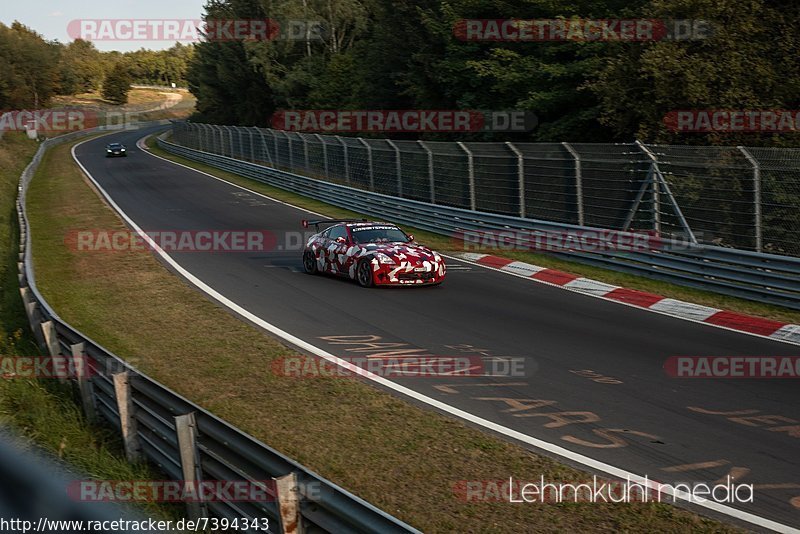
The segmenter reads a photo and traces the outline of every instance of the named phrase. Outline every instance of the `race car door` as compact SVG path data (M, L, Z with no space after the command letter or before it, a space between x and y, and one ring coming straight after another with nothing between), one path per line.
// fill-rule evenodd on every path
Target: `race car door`
M327 252L327 258L332 272L339 274L348 274L347 258L346 251L347 253L349 236L345 225L339 225L330 229L326 246Z

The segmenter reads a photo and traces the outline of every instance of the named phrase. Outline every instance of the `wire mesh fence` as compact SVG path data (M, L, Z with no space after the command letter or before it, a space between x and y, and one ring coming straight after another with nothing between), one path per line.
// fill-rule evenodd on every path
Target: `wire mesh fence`
M337 184L433 204L539 220L616 230L639 230L719 246L800 257L800 149L647 145L640 143L615 144L561 143L485 143L368 139L290 132L262 128L223 126L183 122L173 124L174 142L202 151L257 163Z

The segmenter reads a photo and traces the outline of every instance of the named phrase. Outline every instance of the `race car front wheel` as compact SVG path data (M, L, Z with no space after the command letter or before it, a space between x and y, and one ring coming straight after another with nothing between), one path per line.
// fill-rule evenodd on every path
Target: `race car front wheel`
M363 287L372 287L374 284L373 272L371 262L368 260L363 260L359 262L357 268L356 277L359 284Z
M317 260L316 259L313 252L309 251L306 251L303 256L303 264L305 272L309 274L317 274L318 270Z

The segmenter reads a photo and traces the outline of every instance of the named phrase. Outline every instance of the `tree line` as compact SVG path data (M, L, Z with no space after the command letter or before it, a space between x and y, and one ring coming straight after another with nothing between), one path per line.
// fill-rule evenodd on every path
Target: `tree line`
M0 69L3 74L0 78L0 109L27 109L47 106L53 96L103 91L104 96L113 101L124 97L124 88L133 83L159 85L168 85L174 82L180 86L185 86L187 68L193 52L193 45L176 44L167 50L155 51L143 49L131 52L99 52L91 42L78 39L67 44L46 40L40 35L18 22L13 22L10 27L0 23Z
M800 5L794 0L254 0L208 0L205 19L321 20L325 29L321 39L277 39L269 41L208 41L197 44L187 72L188 85L198 100L197 120L226 124L267 126L274 112L289 109L421 109L526 110L537 114L538 126L531 132L512 134L474 134L475 140L606 142L640 140L665 143L730 144L800 146L800 136L793 133L685 133L671 128L668 116L676 110L796 110L800 104L800 32ZM706 22L712 31L698 39L643 41L572 40L537 42L482 42L460 39L454 28L464 19L555 19L559 18L689 20Z

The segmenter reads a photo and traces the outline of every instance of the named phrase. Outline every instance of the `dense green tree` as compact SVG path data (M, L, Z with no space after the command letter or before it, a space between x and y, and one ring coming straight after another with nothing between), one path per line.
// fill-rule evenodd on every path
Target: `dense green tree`
M126 53L121 59L125 64L135 83L170 86L171 82L181 86L186 84L185 75L194 50L194 46L177 43L172 47L166 50L156 51L144 49Z
M540 124L533 132L513 135L474 135L475 139L534 141L628 141L634 139L680 142L770 144L799 144L798 136L784 135L775 138L747 136L677 136L665 126L664 118L669 111L694 108L709 109L797 108L800 97L800 66L795 57L800 44L796 28L800 20L800 6L792 0L308 0L212 0L207 7L207 17L236 18L319 19L326 24L323 40L278 40L273 42L205 43L199 45L187 78L198 99L198 120L263 125L276 109L428 109L525 110L536 114ZM453 33L457 22L464 19L510 19L690 19L707 21L714 31L709 39L638 42L605 41L493 42L464 42Z
M605 59L599 77L588 84L601 102L601 123L609 127L614 137L624 139L639 138L667 143L734 144L798 144L797 134L758 138L752 134L680 134L667 127L664 119L669 111L700 109L758 110L763 109L796 109L800 102L800 63L797 58L800 42L797 26L800 21L800 6L793 0L653 0L647 13L655 18L701 19L708 22L712 32L707 40L667 41L645 45L630 45Z
M45 106L56 92L59 76L57 61L59 51L57 44L45 41L41 36L18 22L14 22L10 27L0 24L0 68L3 74L0 78L0 109L15 109L39 107Z
M95 91L99 89L105 75L106 69L101 58L102 55L91 42L78 39L62 47L59 59L59 68L60 78L59 93L64 94L72 94Z
M130 91L132 79L125 65L121 61L110 71L104 80L103 84L102 93L103 98L115 104L125 104L128 100L128 92Z

